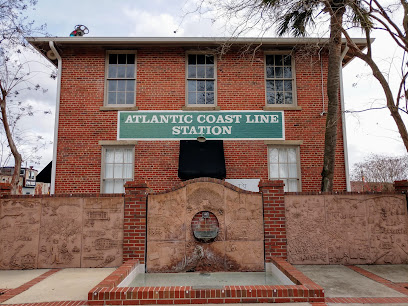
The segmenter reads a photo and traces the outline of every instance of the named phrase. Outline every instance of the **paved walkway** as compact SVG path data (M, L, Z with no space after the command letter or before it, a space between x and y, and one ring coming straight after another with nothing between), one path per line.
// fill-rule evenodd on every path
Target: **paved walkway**
M325 289L326 303L296 303L278 304L282 306L294 305L299 306L321 306L326 305L335 306L348 305L346 306L369 305L382 306L380 305L408 306L408 265L354 266L311 266L301 265L295 267ZM90 269L51 269L29 270L14 270L0 271L0 304L5 305L66 306L87 305L87 292L116 269L110 268Z

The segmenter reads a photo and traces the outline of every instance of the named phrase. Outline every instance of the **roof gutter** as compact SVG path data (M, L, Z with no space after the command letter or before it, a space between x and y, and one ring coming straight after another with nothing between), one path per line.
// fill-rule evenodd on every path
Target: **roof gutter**
M344 158L345 167L346 185L346 189L349 193L351 190L351 188L349 172L348 149L347 140L347 133L346 129L345 110L344 93L343 80L342 65L340 62L340 97L341 107L342 129L343 138ZM349 49L349 48L346 44L346 46L341 55L341 62L342 62Z
M55 194L56 169L57 163L57 152L58 136L59 114L60 103L61 89L62 64L62 59L60 55L56 49L53 41L49 41L49 45L51 50L53 54L58 60L58 64L57 69L58 69L57 80L57 91L56 100L55 119L54 132L53 153L51 177L51 188L50 193Z

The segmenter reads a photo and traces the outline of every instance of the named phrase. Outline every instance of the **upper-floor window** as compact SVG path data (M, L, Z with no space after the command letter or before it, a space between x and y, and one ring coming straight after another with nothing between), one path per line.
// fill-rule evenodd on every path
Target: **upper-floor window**
M107 53L106 68L106 82L105 86L106 90L105 97L105 106L130 106L135 105L136 91L136 53L133 51L110 51Z
M296 104L295 86L294 77L293 60L292 56L288 54L266 54L266 63L265 67L266 71L266 106L295 106Z
M216 106L216 87L215 56L212 54L204 54L201 53L197 54L187 54L187 71L186 75L187 81L187 106Z

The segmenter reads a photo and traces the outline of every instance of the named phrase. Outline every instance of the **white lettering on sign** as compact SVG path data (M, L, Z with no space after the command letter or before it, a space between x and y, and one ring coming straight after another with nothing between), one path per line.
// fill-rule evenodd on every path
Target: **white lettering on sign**
M175 126L173 127L172 128L172 134L175 135L222 135L231 135L232 133L232 126L190 126Z

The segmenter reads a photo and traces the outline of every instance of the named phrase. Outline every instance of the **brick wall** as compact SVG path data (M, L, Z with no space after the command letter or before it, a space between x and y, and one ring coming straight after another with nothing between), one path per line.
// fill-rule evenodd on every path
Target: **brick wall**
M263 196L264 214L265 263L272 262L272 257L280 257L286 259L287 255L287 250L286 227L284 193L283 188L284 186L283 181L262 181L259 183L260 193L261 191Z
M56 193L100 192L101 148L98 142L102 140L116 140L117 126L117 111L102 111L104 95L105 50L97 47L92 48L62 49L62 75L56 181L55 188ZM322 98L320 63L318 57L298 51L295 56L295 63L298 104L303 110L285 110L285 131L287 140L303 140L300 151L302 191L320 190L321 166L323 159L324 133L326 117L320 115L323 109L323 102L327 107L327 97ZM185 48L149 48L138 48L137 59L137 94L136 103L139 110L181 110L185 103ZM254 59L246 58L233 51L218 59L217 68L218 106L223 110L262 110L265 104L265 89L263 55L261 51ZM181 181L177 178L179 141L139 141L135 148L135 178L147 181L154 191L164 191L176 185ZM226 162L227 178L253 178L268 179L267 154L267 145L262 141L231 141L227 139L224 143ZM341 122L338 128L338 147L336 153L336 162L334 190L346 190ZM323 80L326 80L327 56L323 54Z

